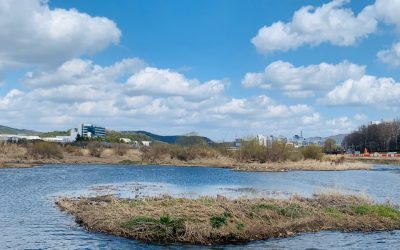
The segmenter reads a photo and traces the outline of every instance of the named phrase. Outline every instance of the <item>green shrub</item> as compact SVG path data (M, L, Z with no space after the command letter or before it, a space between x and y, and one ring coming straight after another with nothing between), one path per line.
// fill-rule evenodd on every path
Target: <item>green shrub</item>
M62 159L63 157L63 151L61 147L58 144L49 142L43 142L35 142L27 145L27 153L28 155L37 159L40 158L53 158Z
M226 217L222 215L223 216L219 215L215 215L210 218L210 221L212 228L216 228L217 229L221 227L226 224Z
M217 229L227 224L227 219L232 217L232 214L229 212L225 211L222 215L214 215L210 218L210 222L212 227Z
M305 159L309 159L320 160L322 159L323 155L321 148L321 147L314 145L310 145L310 146L303 147L301 151Z

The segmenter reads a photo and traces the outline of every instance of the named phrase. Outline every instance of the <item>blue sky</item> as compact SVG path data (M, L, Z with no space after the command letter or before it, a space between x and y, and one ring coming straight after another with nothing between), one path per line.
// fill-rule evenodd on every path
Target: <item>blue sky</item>
M306 136L324 136L348 132L371 120L392 119L397 117L400 97L399 68L400 64L399 18L400 4L394 0L348 1L344 0L324 1L240 1L236 0L200 1L108 1L50 0L47 4L37 0L23 0L17 4L10 0L0 0L0 25L5 31L0 44L0 124L40 130L67 129L81 122L90 122L102 124L111 129L147 130L164 134L180 134L196 131L217 140L225 140L259 133L290 136L302 130Z

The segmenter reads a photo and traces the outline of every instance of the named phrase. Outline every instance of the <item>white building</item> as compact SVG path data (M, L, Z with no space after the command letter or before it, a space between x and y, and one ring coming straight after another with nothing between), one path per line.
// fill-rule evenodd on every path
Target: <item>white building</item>
M142 145L145 146L150 146L151 142L152 141L141 141Z
M132 140L128 138L119 138L120 142L127 143L132 143Z
M97 138L103 138L106 136L105 127L104 127L97 125L92 124L88 124L82 123L78 128L78 133L82 136L92 138L90 137Z
M21 135L9 134L1 134L0 137L0 141L3 142L11 142L16 143L19 141L25 140L29 141L40 140L42 139L38 136Z
M76 128L72 128L74 129L70 129L70 134L69 136L65 136L47 137L41 139L44 141L52 142L63 143L70 143L76 141L76 138L78 134L78 129Z
M268 142L267 137L260 134L259 134L254 138L258 141L259 145L266 146L268 145Z

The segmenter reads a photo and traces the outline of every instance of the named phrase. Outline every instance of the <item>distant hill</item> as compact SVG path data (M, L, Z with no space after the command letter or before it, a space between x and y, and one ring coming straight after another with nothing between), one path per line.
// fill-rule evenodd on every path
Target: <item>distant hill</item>
M326 138L324 139L326 139L330 138L334 140L335 140L337 145L341 145L344 139L347 134L340 134L336 135L330 136Z
M129 133L142 134L147 136L153 140L158 141L164 142L170 144L174 144L178 143L179 139L184 136L180 135L178 135L166 136L154 134L146 131L123 131L123 133ZM206 137L200 136L199 137L209 144L214 142L212 140Z
M7 134L30 135L37 135L41 133L33 130L19 129L9 127L0 125L0 134Z

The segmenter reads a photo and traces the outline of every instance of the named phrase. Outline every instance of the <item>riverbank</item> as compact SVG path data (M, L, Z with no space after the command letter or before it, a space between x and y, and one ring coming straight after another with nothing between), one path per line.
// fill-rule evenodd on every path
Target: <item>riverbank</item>
M198 158L193 160L183 161L176 159L172 159L169 157L163 157L154 161L143 161L140 150L132 149L128 150L123 156L115 155L112 149L107 149L103 151L100 157L96 157L90 156L89 152L85 149L81 150L80 154L64 152L62 159L47 158L41 159L34 159L24 155L23 148L17 150L13 153L8 154L0 158L0 168L9 167L19 167L23 168L46 164L91 164L134 165L154 165L179 166L183 167L188 166L201 166L206 167L229 168L238 171L273 172L286 171L298 171L302 170L311 171L330 171L353 170L365 170L370 169L371 165L369 164L355 161L351 162L346 160L339 162L340 156L332 157L325 157L325 159L320 161L314 160L302 160L294 162L290 161L282 162L269 162L265 163L251 162L240 162L230 157L220 156L209 158Z
M118 199L111 196L104 196L92 198L61 198L56 204L63 210L73 215L78 223L89 231L100 232L148 242L198 244L219 244L243 242L279 237L286 237L305 232L315 232L323 230L335 230L347 232L354 231L360 231L367 232L372 231L395 230L400 229L400 211L388 204L376 204L362 197L329 194L324 194L309 198L293 197L289 199L241 199L231 200L220 196L216 198L206 197L195 199L164 197L140 199Z
M229 168L238 171L251 171L266 172L289 171L305 170L314 171L320 170L327 171L331 170L335 171L340 170L362 170L369 169L371 165L340 156L325 156L320 160L305 160L259 163L261 162L249 162L239 161L233 157L229 157L218 153L212 150L213 154L207 153L202 154L189 160L180 160L180 159L161 152L156 154L157 157L144 157L143 152L138 149L128 149L122 154L117 154L115 150L111 148L106 148L102 150L98 157L93 156L87 148L71 147L64 148L57 157L34 157L29 154L26 147L20 146L13 144L8 145L0 145L0 168L23 168L46 164L105 164L116 165L120 164L131 165L145 165L190 166L199 166L208 167Z
M400 158L396 157L349 157L349 160L351 160L364 163L371 164L390 165L400 165Z

